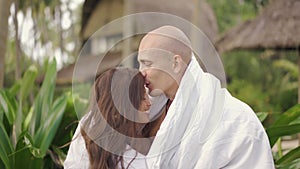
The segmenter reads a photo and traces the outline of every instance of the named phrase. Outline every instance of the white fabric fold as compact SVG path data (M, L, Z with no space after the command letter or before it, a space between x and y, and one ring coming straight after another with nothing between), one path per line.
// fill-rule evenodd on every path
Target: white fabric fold
M223 106L224 102L224 90L220 88L220 83L215 77L203 72L194 56L192 59L182 79L175 97L169 109L166 117L161 125L159 130L148 154L149 160L149 167L153 164L160 164L160 168L165 168L173 164L168 164L168 161L172 162L170 154L180 151L179 154L185 153L187 146L179 146L182 145L190 144L191 141L193 145L196 138L199 143L206 140L216 125L211 124L212 128L205 128L207 123L216 123L220 120L221 114L219 113ZM178 159L178 163L182 163L182 159ZM156 156L153 159L152 156Z

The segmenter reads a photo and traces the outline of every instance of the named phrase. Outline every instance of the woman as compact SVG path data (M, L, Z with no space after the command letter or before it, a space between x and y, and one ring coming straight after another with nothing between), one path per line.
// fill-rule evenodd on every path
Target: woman
M90 169L113 169L136 168L146 168L144 156L147 152L151 142L146 138L149 136L144 133L150 133L144 129L145 124L149 121L147 112L150 108L151 104L144 85L144 79L142 75L138 70L125 68L115 68L107 71L97 78L94 84L91 102L91 111L82 119L81 126L81 133L84 139L89 156L90 164Z

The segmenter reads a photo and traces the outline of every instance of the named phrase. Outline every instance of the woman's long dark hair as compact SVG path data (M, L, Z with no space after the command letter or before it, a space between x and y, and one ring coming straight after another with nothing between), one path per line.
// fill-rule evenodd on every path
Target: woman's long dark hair
M125 168L122 155L125 151L128 143L128 137L143 137L136 132L141 130L139 127L139 123L135 122L138 117L138 110L145 93L144 83L144 79L141 73L137 69L121 68L115 68L107 71L97 77L94 83L93 90L90 101L90 112L86 115L82 121L81 128L81 133L85 141L87 150L89 155L90 165L90 169L115 169L119 167ZM119 134L123 135L121 138Z

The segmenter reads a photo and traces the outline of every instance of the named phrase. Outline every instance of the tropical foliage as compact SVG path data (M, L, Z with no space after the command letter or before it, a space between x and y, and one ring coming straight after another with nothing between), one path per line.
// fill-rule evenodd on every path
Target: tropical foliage
M268 50L264 51L239 51L224 53L223 60L225 67L225 71L227 76L228 88L235 96L248 103L257 112L262 111L277 114L285 111L297 103L297 90L298 86L297 81L298 72L296 63L296 52L276 52Z
M268 127L266 129L268 135L270 140L270 143L271 147L276 146L278 147L278 151L274 153L274 160L277 168L279 169L288 168L292 169L293 168L299 168L300 166L300 160L299 162L300 154L300 146L294 148L287 153L283 155L283 151L282 146L281 137L294 135L300 132L300 104L297 104L283 113L282 114L277 120ZM268 115L267 113L258 113L259 117L261 117L261 121L264 121Z
M17 168L26 168L30 169L35 168L50 168L51 165L44 166L47 158L51 157L53 161L52 163L56 161L60 166L66 153L53 144L55 140L61 145L70 141L74 128L70 130L63 129L77 118L73 106L73 102L70 93L65 93L54 99L55 84L56 76L56 60L46 65L47 66L45 77L42 85L32 101L29 101L34 87L35 87L34 83L37 75L37 69L33 66L29 67L21 80L12 87L8 89L1 89L0 92L0 123L0 153L0 168L12 169ZM66 123L61 124L63 117L65 122ZM67 132L71 132L70 133L66 135Z

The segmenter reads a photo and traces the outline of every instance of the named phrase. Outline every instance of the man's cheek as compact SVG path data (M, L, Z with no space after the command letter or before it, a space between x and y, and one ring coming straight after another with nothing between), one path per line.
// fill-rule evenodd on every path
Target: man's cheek
M171 75L173 70L172 71L172 67L169 65L163 64L159 64L161 65L157 65L157 68L156 66L155 71L157 73L161 73L159 74L163 73Z

